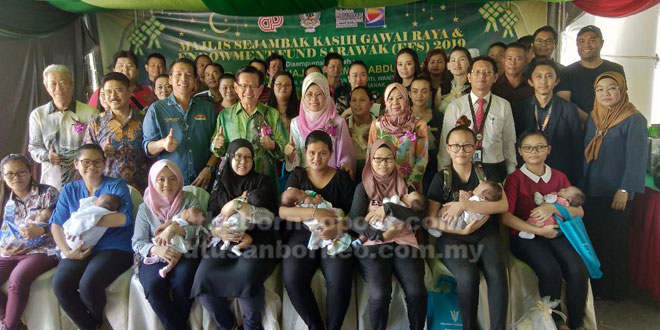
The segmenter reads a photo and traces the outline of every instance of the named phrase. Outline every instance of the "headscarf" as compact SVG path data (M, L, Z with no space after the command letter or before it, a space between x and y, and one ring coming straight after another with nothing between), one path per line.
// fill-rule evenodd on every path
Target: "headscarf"
M585 157L588 162L598 159L600 150L605 135L609 129L617 125L632 115L640 113L629 100L626 81L624 76L617 72L610 71L599 75L595 80L594 85L594 90L601 79L608 78L614 79L620 87L621 98L616 104L610 107L606 107L600 104L596 98L594 101L594 107L591 113L592 119L596 128L596 133L586 147L585 152Z
M393 83L388 85L384 94L384 98L386 101L391 92L396 88L402 95L404 100L403 109L403 114L396 116L391 114L389 110L382 116L378 118L380 126L387 134L397 139L406 133L406 131L414 131L416 119L411 108L407 89L399 83Z
M214 214L219 212L225 204L243 194L244 191L248 191L248 203L258 207L265 207L274 212L276 207L275 193L271 180L266 176L259 174L255 171L253 159L253 166L247 174L242 176L235 173L231 165L233 157L240 148L248 148L251 154L254 158L254 150L252 145L247 139L235 139L229 145L220 172L214 184L209 203L209 213Z
M394 195L401 197L409 192L405 180L398 173L396 164L394 164L394 170L389 176L382 176L378 174L373 170L372 165L373 158L377 150L382 147L385 147L392 151L394 157L396 154L396 148L390 141L383 139L379 139L372 144L368 150L366 161L362 174L362 179L365 190L370 199L380 201L387 197L391 197Z
M330 119L334 123L337 116L337 112L335 104L330 92L327 79L320 73L315 72L306 76L302 85L302 100L300 104L298 119L298 127L302 137L306 137L311 132L322 128ZM304 104L304 100L306 92L313 83L320 87L325 97L324 107L319 112L313 112L307 109Z
M153 164L149 172L149 182L144 194L143 201L152 213L155 216L162 222L173 219L171 218L179 213L184 198L183 195L183 186L184 182L182 173L178 166L173 162L169 160L160 160ZM164 168L167 168L173 172L177 178L178 182L178 187L175 194L173 196L169 197L162 195L155 188L157 177Z

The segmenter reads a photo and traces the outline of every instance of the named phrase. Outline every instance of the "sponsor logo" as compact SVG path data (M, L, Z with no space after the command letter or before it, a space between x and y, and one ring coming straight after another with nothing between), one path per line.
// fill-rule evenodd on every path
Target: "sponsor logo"
M258 26L261 31L266 32L277 32L277 28L281 27L283 24L284 20L283 16L269 16L263 17L263 16L258 18Z
M335 9L336 28L354 28L358 27L358 24L363 21L364 14L361 12L357 12L352 9Z
M371 7L369 8L365 8L364 19L364 23L366 28L381 27L386 27L385 20L385 7Z
M300 20L300 25L305 28L305 32L308 33L314 33L316 27L320 26L320 20L321 12L315 12L313 13L299 14Z

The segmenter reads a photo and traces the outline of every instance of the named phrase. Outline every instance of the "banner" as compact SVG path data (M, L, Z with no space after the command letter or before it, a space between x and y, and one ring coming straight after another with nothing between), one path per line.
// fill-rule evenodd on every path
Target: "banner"
M129 49L135 52L143 63L146 56L152 52L161 52L168 60L168 65L173 59L184 57L192 59L201 54L208 54L214 62L220 63L228 73L234 71L254 58L264 59L272 53L279 53L287 59L286 70L294 74L298 88L301 82L304 68L311 64L323 67L323 57L330 52L337 52L345 58L344 76L351 61L360 59L368 65L369 88L380 91L391 82L395 68L395 55L401 48L411 48L418 53L421 63L429 49L441 48L448 52L456 46L476 48L480 54L485 54L489 45L495 41L512 42L518 38L515 27L522 17L520 7L504 2L470 3L433 3L417 2L407 5L357 9L335 8L307 14L282 16L243 17L227 16L211 13L164 11L130 11L131 17L121 26L102 23L112 21L112 14L97 14L108 15L99 21L99 30L105 63L117 49ZM107 42L116 40L119 35L119 42Z

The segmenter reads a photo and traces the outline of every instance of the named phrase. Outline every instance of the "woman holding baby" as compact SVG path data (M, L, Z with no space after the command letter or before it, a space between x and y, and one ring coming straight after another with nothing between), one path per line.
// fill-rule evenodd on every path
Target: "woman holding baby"
M265 303L264 281L269 277L275 267L276 261L272 256L275 237L272 225L277 206L276 189L268 176L258 174L254 169L254 150L251 143L244 139L236 139L229 144L221 170L214 184L209 203L208 212L215 217L210 235L223 241L239 243L251 237L252 243L238 255L230 249L222 249L223 244L212 245L200 264L194 280L191 297L198 297L202 305L211 315L218 327L222 329L233 329L237 322L229 308L228 298L238 298L243 320L243 329L261 329L261 312ZM249 225L247 231L233 230L230 218L235 215L246 219Z
M60 305L78 327L84 330L97 329L103 322L103 313L106 301L105 288L133 264L133 251L131 247L131 238L133 233L132 204L128 186L123 180L104 176L105 156L102 148L95 144L85 144L78 149L73 165L82 178L64 185L51 218L51 229L54 240L60 250L60 261L53 279L53 288ZM96 227L108 228L94 246L88 246L83 242L69 247L63 225L80 207L80 200L92 196L97 197L104 194L113 194L119 196L121 200L119 211L105 215L96 223Z
M448 132L445 142L445 148L451 159L451 166L440 170L434 177L427 195L429 199L428 218L428 228L444 232L436 241L438 256L454 275L457 282L457 296L464 329L479 329L477 318L480 272L484 273L488 286L488 301L491 329L505 329L508 300L507 253L499 234L499 227L496 219L489 219L488 215L503 213L507 210L507 199L502 195L497 201L470 201L465 198L484 180L496 181L499 176L497 169L490 166L473 164L472 160L477 140L475 134L470 128L470 121L464 116L457 121L457 126ZM454 225L464 210L484 215L480 220L472 221L460 230ZM480 251L461 255L448 252L462 249L464 251Z
M564 207L573 215L581 217L584 213L582 207L585 197L579 189L572 187L565 174L546 165L545 160L552 149L544 132L537 130L524 131L518 141L518 151L524 161L523 165L508 177L505 184L505 190L508 201L508 211L502 215L502 222L513 229L510 242L512 253L530 266L539 278L539 292L541 297L549 296L553 301L561 298L562 279L566 281L566 304L568 311L568 323L564 324L559 314L553 313L558 329L582 329L588 284L588 272L582 260L565 236L558 234L556 222L552 218L554 214L560 215L558 209L552 204L545 202L538 206L534 199L534 194L546 195L551 194L565 200L569 205ZM519 230L536 235L532 239L517 234ZM531 218L545 221L535 221L536 225L526 221Z
M291 252L305 251L304 255L293 254L283 257L282 268L285 287L294 307L309 329L341 329L350 302L354 262L350 246L338 254L329 255L328 247L314 250L307 249L311 234L310 229L301 222L316 219L321 223L320 238L331 239L340 236L346 227L345 220L331 209L306 206L294 207L303 200L296 201L292 204L285 200L294 188L303 191L313 191L314 195L332 204L333 208L341 210L345 214L349 213L354 187L349 174L345 171L335 169L328 164L333 156L333 142L329 134L318 129L308 134L305 140L304 152L307 168L297 167L288 179L287 190L282 194L283 203L279 210L280 217L287 221L287 236L286 244ZM319 267L323 273L327 284L326 309L327 313L325 326L310 285L314 275Z
M3 204L0 210L3 224L0 234L0 284L8 282L7 295L0 293L0 317L2 329L27 329L21 320L22 315L29 298L31 283L41 274L56 266L57 260L55 256L48 256L48 250L53 249L55 245L47 230L47 224L58 197L58 191L53 187L35 182L32 177L30 161L24 156L16 154L11 154L1 159L0 168L4 182L0 188L0 200Z
M411 190L397 167L396 160L397 149L389 140L379 139L372 143L368 152L362 175L362 182L356 188L349 216L351 223L351 228L367 239L355 252L361 270L368 287L369 297L369 318L373 329L386 329L392 293L392 274L396 276L404 290L410 329L424 329L426 321L427 293L424 283L424 264L413 229L419 226L424 215L423 206L415 211L408 206L384 202L385 199L397 198L403 200ZM390 216L396 218L397 223L383 230L378 230L371 226L385 221Z
M139 257L138 275L147 299L166 330L189 329L188 320L193 301L190 297L190 293L196 271L200 260L196 253L184 255L188 251L179 249L170 243L176 235L181 236L191 250L199 251L199 240L203 235L203 227L194 222L195 213L200 213L202 223L206 219L199 201L192 193L183 191L183 176L178 166L170 160L159 160L149 170L148 185L145 191L143 201L138 210L132 242L133 249ZM168 266L169 272L161 271ZM184 221L172 221L180 218Z

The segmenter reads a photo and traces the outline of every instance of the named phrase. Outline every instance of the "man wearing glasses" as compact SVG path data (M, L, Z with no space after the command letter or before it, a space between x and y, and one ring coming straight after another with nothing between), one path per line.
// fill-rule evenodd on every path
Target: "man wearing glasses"
M623 67L619 64L602 59L600 53L604 43L601 31L599 28L593 25L588 25L579 30L577 37L577 45L580 61L574 63L566 67L563 73L566 78L570 77L570 79L563 79L559 86L557 95L562 98L576 104L580 111L580 118L582 122L585 122L594 105L595 94L593 86L595 78L602 73L610 71L618 72L625 76Z
M531 73L531 65L537 60L544 59L554 61L552 57L558 42L558 35L555 29L550 26L543 26L536 30L533 35L533 39L532 48L535 56L525 68L524 73L526 77L529 77ZM556 61L555 62L561 73L565 67Z
M173 91L168 98L153 103L147 111L143 124L144 140L142 144L147 156L162 159L168 159L176 163L183 173L184 185L193 185L205 188L209 185L217 159L208 149L208 144L212 137L216 118L216 113L212 103L200 98L192 98L195 87L195 65L191 60L183 58L177 60L171 65L169 81L173 88Z
M284 159L284 148L287 144L288 138L284 125L277 110L258 101L264 87L264 76L261 71L251 66L242 66L236 73L236 80L234 86L240 101L222 111L218 117L216 130L210 142L213 153L218 157L223 156L230 142L240 138L250 141L254 148L254 169L261 174L268 175L279 188L276 161Z
M473 157L473 161L491 165L496 170L500 183L510 173L514 171L516 167L515 143L516 137L514 123L510 103L504 99L491 93L491 89L498 76L496 63L491 57L481 56L472 60L468 72L468 79L472 87L471 92L456 99L446 108L438 156L438 168L449 166L451 161L445 146L448 132L455 126L459 118L464 117L470 120L470 127L477 137L476 148Z

